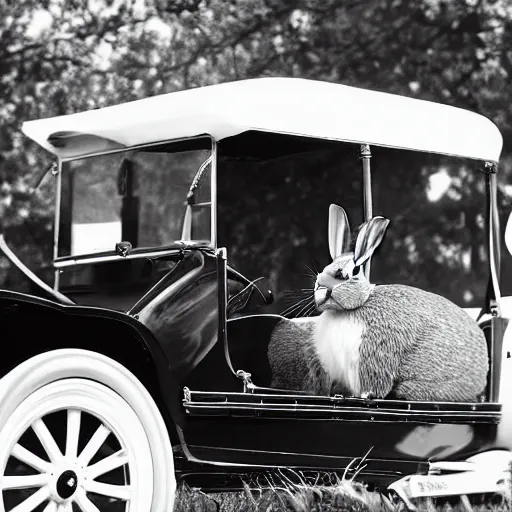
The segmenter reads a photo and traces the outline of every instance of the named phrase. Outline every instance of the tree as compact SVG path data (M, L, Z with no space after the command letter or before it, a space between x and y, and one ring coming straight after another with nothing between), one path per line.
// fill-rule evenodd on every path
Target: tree
M2 229L26 249L36 266L49 258L49 239L48 194L37 194L35 205L29 211L26 178L49 160L18 134L20 120L65 113L176 90L236 79L272 75L304 77L332 81L442 102L480 112L495 121L505 136L502 176L506 179L511 173L512 92L508 84L512 66L512 5L510 0L487 2L480 0L372 0L365 2L341 0L248 0L181 2L59 2L50 0L45 4L23 1L9 15L1 16L0 62L1 110L7 122L0 138L0 183L0 208L4 209ZM414 255L437 262L436 276L454 283L448 295L461 301L461 288L446 260L447 246L455 246L460 254L470 253L469 271L475 272L482 263L483 234L480 228L472 238L468 233L477 228L482 196L463 164L448 169L452 184L439 201L430 204L415 221L416 236L403 242ZM383 210L395 204L407 182L410 203L425 195L433 167L412 178L407 165L394 165L394 185ZM259 263L270 268L278 250L281 260L271 273L275 274L293 258L280 253L305 236L298 226L287 235L269 230L263 246L270 249ZM250 219L238 227L242 237L232 240L231 256L240 262L254 244ZM32 225L46 234L37 241L40 250L37 259L20 236L19 225ZM33 18L35 13L53 21L50 29L34 34ZM298 207L290 190L280 189L291 218ZM416 278L412 271L387 266L387 270L398 279ZM503 181L499 198L503 213L510 208L510 195ZM253 191L271 197L272 185L264 183ZM230 193L234 198L243 184L234 180ZM311 214L310 223L324 223L325 211L317 218ZM458 231L463 214L466 230ZM310 165L322 165L324 155ZM313 184L303 192L314 195ZM479 273L479 283L487 278ZM238 219L235 202L233 215Z
M140 27L145 30L150 21L175 17L183 11L198 9L198 0L153 1L139 2L132 0L121 1L103 0L91 1L79 0L69 1L59 0L6 2L0 0L0 174L0 230L16 248L25 262L36 271L47 266L52 254L52 221L53 187L49 177L41 189L33 190L34 176L40 175L51 161L50 156L21 135L20 128L23 121L94 108L130 99L130 95L111 67L108 55L117 52L122 54L123 34L132 33ZM7 279L10 286L19 286L19 276L0 256L0 283Z

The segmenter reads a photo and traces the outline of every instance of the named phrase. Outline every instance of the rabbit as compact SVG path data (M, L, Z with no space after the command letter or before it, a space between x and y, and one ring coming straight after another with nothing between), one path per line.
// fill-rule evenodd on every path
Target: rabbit
M314 289L314 299L320 315L311 319L305 336L295 338L293 349L299 351L303 347L301 356L306 362L303 384L308 391L315 390L315 394L329 394L335 391L349 396L373 398L388 398L416 401L446 401L475 402L481 399L486 386L489 362L486 338L478 325L464 310L442 296L407 285L374 285L367 280L362 267L370 258L383 239L390 220L377 216L362 224L351 252L351 234L347 216L343 208L331 204L329 212L329 248L333 262L325 267L317 277ZM286 340L281 331L292 321L288 320L277 326L272 335L272 348L278 344L277 335Z
M289 319L283 318L273 329L268 347L268 357L272 378L270 386L279 389L305 392L316 395L326 394L327 389L331 390L331 383L317 355L313 344L315 324L317 317Z

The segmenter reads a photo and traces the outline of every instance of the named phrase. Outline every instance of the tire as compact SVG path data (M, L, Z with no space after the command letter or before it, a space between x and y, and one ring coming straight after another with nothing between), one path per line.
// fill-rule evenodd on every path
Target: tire
M171 443L164 421L152 397L136 377L116 361L97 353L84 350L66 349L40 354L22 363L0 380L0 512L71 512L79 509L83 512L113 511L150 512L172 512L174 505L176 485Z

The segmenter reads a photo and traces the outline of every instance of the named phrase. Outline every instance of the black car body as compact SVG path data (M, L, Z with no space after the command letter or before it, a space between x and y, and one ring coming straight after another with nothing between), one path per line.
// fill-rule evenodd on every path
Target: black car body
M263 473L289 467L305 474L320 472L343 474L353 459L367 457L359 478L384 488L411 475L435 483L406 496L437 495L452 475L429 473L428 464L463 463L484 453L508 453L512 445L508 408L510 390L504 386L507 317L499 291L499 228L496 195L497 164L502 139L494 125L478 115L434 104L319 82L290 79L260 79L213 86L69 116L26 123L23 131L56 156L55 286L44 286L19 261L15 261L35 282L33 295L0 290L1 337L10 343L9 357L2 357L1 376L6 374L22 361L41 352L63 348L80 348L102 353L118 361L138 378L154 399L166 423L173 448L177 478L208 490L239 489L243 480L257 481ZM486 217L489 285L479 321L488 341L491 364L485 401L477 403L410 402L337 396L314 396L271 388L271 373L267 353L271 332L282 317L272 307L273 296L266 282L242 274L229 263L230 252L218 243L220 192L224 168L264 161L273 173L272 163L285 156L298 161L311 153L335 155L344 147L356 166L362 160L362 187L359 198L363 220L373 216L369 150L391 147L404 152L425 152L463 158L480 171L487 193ZM400 126L406 118L425 115L424 124L438 122L427 137L425 129ZM465 133L446 139L445 133L457 125ZM296 99L309 98L302 112ZM238 201L244 201L244 190L239 190ZM87 202L87 189L95 199ZM493 492L496 482L483 491Z

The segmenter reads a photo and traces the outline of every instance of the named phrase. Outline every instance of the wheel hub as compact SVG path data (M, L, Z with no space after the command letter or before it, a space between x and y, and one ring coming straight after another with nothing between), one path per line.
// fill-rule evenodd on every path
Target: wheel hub
M66 470L61 474L57 480L56 485L57 494L62 500L66 500L72 496L76 490L78 483L78 477L74 471L70 470Z

